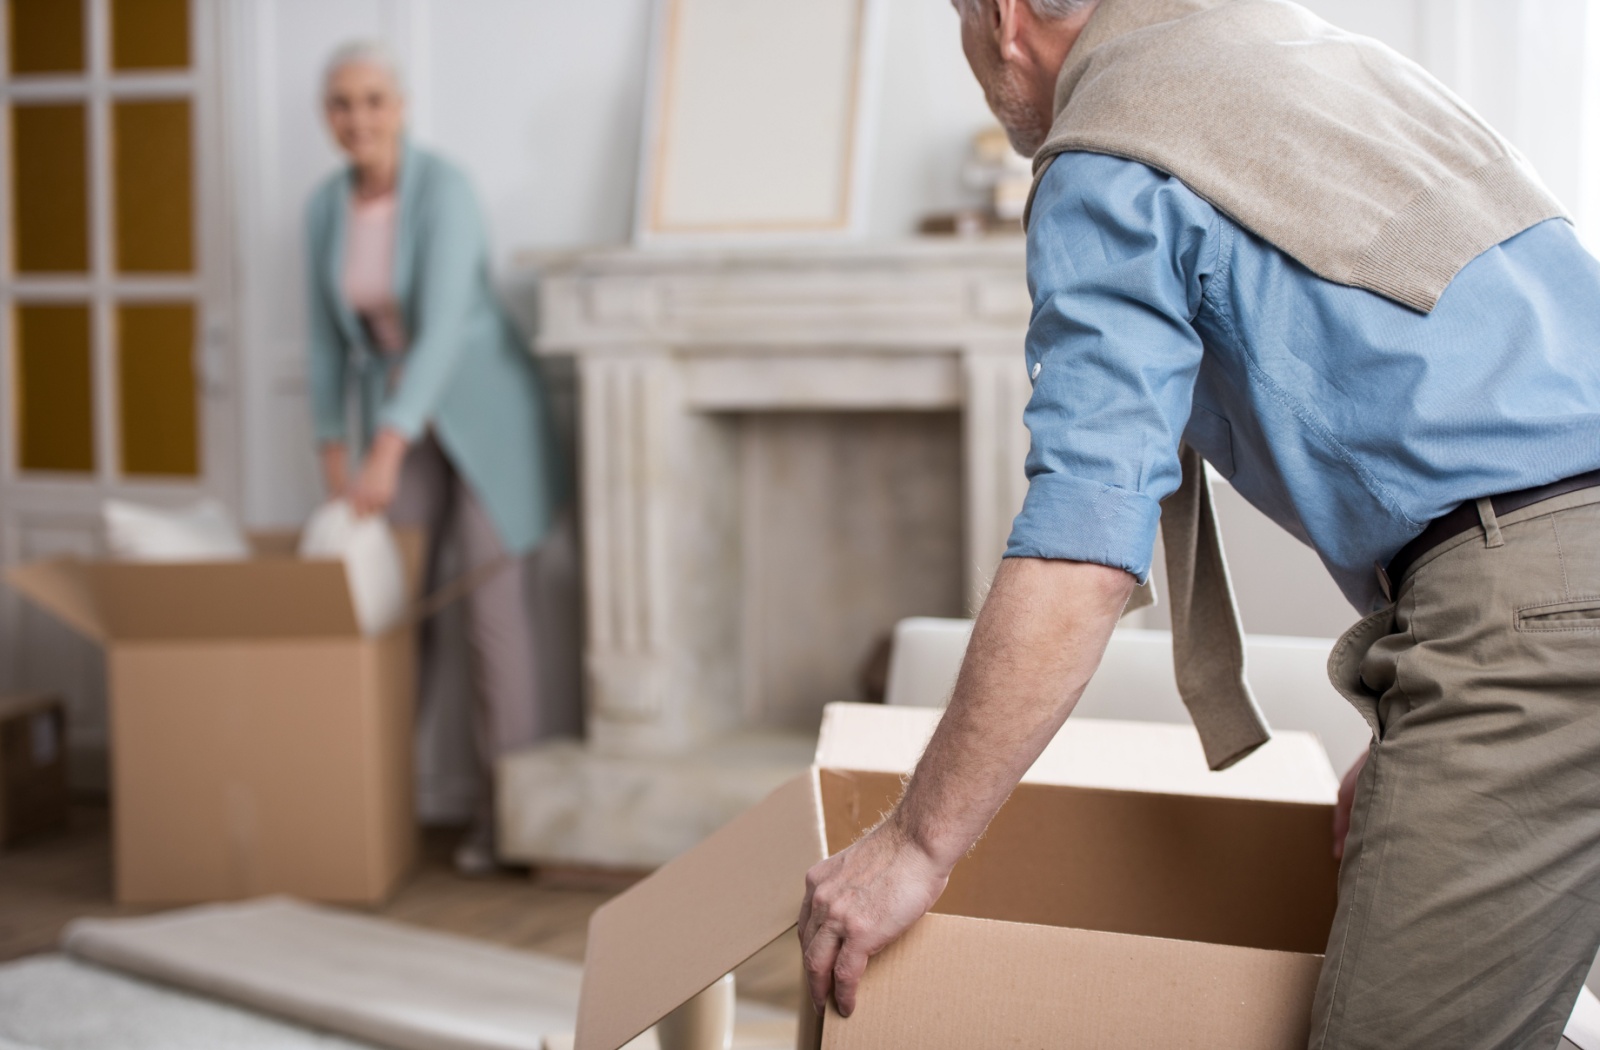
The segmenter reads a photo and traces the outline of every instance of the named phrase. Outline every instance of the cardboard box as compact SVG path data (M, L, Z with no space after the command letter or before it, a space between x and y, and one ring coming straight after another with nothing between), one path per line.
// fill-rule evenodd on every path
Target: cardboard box
M386 898L417 852L412 785L413 632L407 627L373 639L361 636L342 562L298 560L291 534L253 535L256 557L241 562L162 564L56 560L13 568L7 579L21 593L106 649L110 707L115 893L119 903L181 903L234 899L279 892L328 901L371 902ZM417 534L401 537L415 591L422 544Z
M1329 849L1336 780L1314 736L1283 732L1253 757L1221 774L1208 773L1197 737L1189 727L1072 721L1033 768L970 856L959 865L934 911L870 964L854 1016L803 1025L799 1047L930 1050L1001 1046L1044 1048L1226 1048L1230 1050L1299 1050L1307 1044L1311 1001L1335 905L1337 868ZM576 1050L614 1050L774 939L793 929L807 868L850 843L890 808L940 712L830 704L815 768L597 912L591 921Z
M0 849L32 835L64 826L69 819L65 738L66 732L65 710L59 698L47 695L0 696Z

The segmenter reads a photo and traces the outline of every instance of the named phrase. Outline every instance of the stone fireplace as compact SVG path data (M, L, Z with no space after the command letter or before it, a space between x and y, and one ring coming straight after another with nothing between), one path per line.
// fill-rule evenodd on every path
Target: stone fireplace
M896 620L908 615L962 615L980 602L1025 489L1022 411L1030 390L1020 352L1029 312L1021 238L771 250L611 250L547 260L540 268L541 355L569 355L576 360L588 691L585 743L555 743L507 760L501 775L502 849L509 858L548 863L633 867L657 864L685 848L808 763L823 703L860 699L860 667Z

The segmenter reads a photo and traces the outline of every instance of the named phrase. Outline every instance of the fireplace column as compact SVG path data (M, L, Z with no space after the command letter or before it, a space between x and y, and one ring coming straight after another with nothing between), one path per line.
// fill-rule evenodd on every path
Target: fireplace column
M588 743L596 753L611 756L673 755L738 726L739 708L734 666L721 667L705 650L707 637L727 636L736 614L737 591L717 563L737 540L734 493L719 491L734 474L731 445L710 421L687 405L681 365L665 347L586 356L579 361L581 476L587 621Z
M1006 545L1013 519L1021 507L1028 483L1023 469L1030 441L1022 417L1033 388L1027 379L1020 345L1016 339L989 340L970 343L961 354L964 378L963 411L966 498L965 502L967 598L969 616L977 614Z

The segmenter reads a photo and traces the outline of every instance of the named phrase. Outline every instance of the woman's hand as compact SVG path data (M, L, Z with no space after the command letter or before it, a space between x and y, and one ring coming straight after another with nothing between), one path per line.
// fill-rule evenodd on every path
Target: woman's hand
M1339 789L1333 828L1333 854L1336 859L1342 860L1345 848L1345 841L1349 831L1357 783L1368 758L1370 752L1364 751L1345 775Z
M362 517L385 512L394 499L398 487L400 471L407 449L406 439L398 432L388 428L379 431L365 459L360 474L347 496L358 516Z
M330 499L339 499L347 496L349 487L348 454L345 444L341 442L332 442L320 446L320 457L322 476L326 493Z

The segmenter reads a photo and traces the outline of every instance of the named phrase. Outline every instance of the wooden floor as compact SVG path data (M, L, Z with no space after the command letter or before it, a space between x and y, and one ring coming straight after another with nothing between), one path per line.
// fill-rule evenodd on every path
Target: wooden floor
M518 871L480 879L460 878L448 863L455 834L440 830L425 835L423 860L414 874L387 904L369 911L400 921L581 961L589 915L611 895L610 891L556 887ZM53 949L65 924L78 917L146 914L155 909L119 907L112 901L108 811L102 806L85 804L75 807L71 829L25 843L0 854L0 961ZM737 970L739 995L796 1009L800 1000L798 945L790 934Z

